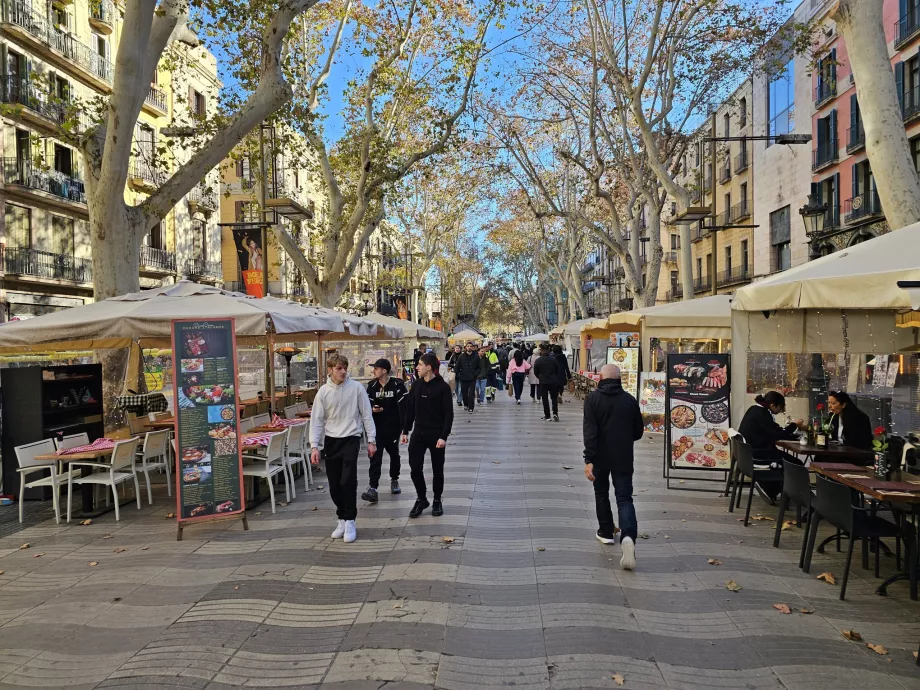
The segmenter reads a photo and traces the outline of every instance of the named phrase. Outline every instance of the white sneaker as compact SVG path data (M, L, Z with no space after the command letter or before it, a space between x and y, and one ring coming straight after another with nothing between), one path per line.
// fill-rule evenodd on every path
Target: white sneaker
M624 537L621 543L622 555L620 564L622 569L630 571L634 569L636 565L635 552L635 545L631 537Z
M346 531L346 520L339 520L336 528L333 532L331 536L334 539L340 539L345 535Z
M356 526L354 520L345 521L344 536L344 543L351 543L355 541L356 537Z

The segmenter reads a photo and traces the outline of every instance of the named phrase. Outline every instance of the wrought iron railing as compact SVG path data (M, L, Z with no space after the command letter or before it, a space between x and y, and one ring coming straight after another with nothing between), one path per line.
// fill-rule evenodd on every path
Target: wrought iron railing
M731 220L736 221L751 216L752 212L751 205L748 199L745 199L731 207Z
M740 173L748 168L750 164L748 155L746 149L742 149L738 156L735 157L735 169L736 173Z
M905 44L920 33L920 3L916 0L908 0L907 12L899 18L895 25L895 34L894 47L897 51Z
M192 188L188 195L189 201L198 205L203 208L212 210L216 210L217 206L217 201L215 193L202 184L199 184Z
M709 276L705 276L701 277L694 278L694 288L695 292L701 292L711 290L712 286L711 277Z
M819 142L817 148L813 150L813 159L812 170L815 171L827 166L837 161L839 157L838 148L838 143L835 138L834 140L826 140Z
M720 287L743 282L749 282L751 279L750 267L735 267L727 268L720 272L717 277L717 285Z
M219 262L212 262L201 259L189 259L186 263L186 274L194 277L219 278L222 276L221 265Z
M835 80L829 80L825 81L821 81L815 88L815 106L818 107L837 95L837 85Z
M176 272L176 261L175 254L166 250L153 247L146 245L142 245L140 252L140 262L141 266L148 268L171 272Z
M883 213L881 203L877 192L870 191L844 201L843 207L844 213L844 222L849 223Z
M851 153L865 146L865 131L862 121L858 121L856 127L847 128L847 145L846 149L847 153Z
M155 108L165 113L168 111L167 102L167 97L165 92L155 85L151 85L149 92L145 98L145 102Z
M3 158L4 181L8 184L14 184L48 193L67 200L86 204L84 183L80 179L55 170L48 170L33 165L31 161L25 159L11 158Z
M91 19L104 24L110 27L114 27L115 17L115 7L111 0L90 0L90 15Z
M2 250L4 269L7 274L26 275L49 279L62 280L79 283L92 283L92 263L90 259L77 258L71 255L58 254L29 248L9 247Z

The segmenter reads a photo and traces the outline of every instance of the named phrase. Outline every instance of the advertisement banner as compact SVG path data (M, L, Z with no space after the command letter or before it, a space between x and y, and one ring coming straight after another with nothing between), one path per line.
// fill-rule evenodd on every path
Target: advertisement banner
M666 402L668 411L666 452L670 453L669 463L672 468L712 469L727 470L730 466L729 438L730 416L730 378L728 354L669 354L667 362L667 379Z
M640 332L614 332L610 334L610 344L614 347L640 347L641 343Z
M237 433L238 413L237 401L238 381L236 366L237 360L234 319L172 320L172 344L176 374L174 409L176 413L177 464L176 471L177 520L181 523L216 516L225 516L244 512L243 494L242 459Z
M665 413L666 379L664 372L642 372L640 379L640 390L639 399L640 409L645 427L647 432L661 433L665 432Z
M606 364L614 364L618 366L621 372L621 381L624 390L628 392L638 400L639 399L640 347L607 347Z
M246 294L258 297L263 297L263 280L264 260L262 244L262 232L259 226L233 227L233 235Z

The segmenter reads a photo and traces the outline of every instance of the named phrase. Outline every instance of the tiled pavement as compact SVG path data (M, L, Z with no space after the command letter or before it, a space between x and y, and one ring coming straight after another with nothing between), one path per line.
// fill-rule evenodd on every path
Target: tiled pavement
M539 422L535 405L514 406L504 397L486 410L458 416L448 453L445 516L406 519L414 497L407 475L401 497L383 493L379 505L360 507L358 542L348 545L328 539L335 519L326 490L303 493L272 517L266 505L251 518L251 531L242 533L238 524L191 527L177 543L171 505L161 490L153 509L125 509L120 525L109 515L86 526L42 523L0 540L0 686L164 688L287 687L354 688L612 688L620 675L626 688L920 688L920 676L912 655L920 639L920 606L909 601L904 584L893 587L887 600L873 594L874 577L856 565L846 604L837 600L838 589L814 578L825 569L840 575L842 556L819 557L810 576L796 568L800 531L784 532L782 549L772 549L772 521L743 527L715 494L665 489L661 477L661 441L640 441L635 487L640 525L637 572L619 571L619 547L604 547L594 539L593 497L580 469L580 405L565 404L561 424ZM841 636L841 630L858 630L866 642L885 645L890 654L882 656ZM744 588L733 594L723 586L731 578ZM783 615L772 604L787 603L795 613Z

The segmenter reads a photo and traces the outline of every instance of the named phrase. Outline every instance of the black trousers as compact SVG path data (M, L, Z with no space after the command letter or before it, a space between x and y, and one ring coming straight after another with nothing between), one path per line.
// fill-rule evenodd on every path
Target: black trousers
M369 485L374 488L378 488L382 470L382 465L384 450L389 454L390 462L389 475L391 480L399 480L401 464L400 459L399 436L377 436L377 452L371 457L369 465Z
M470 381L461 381L460 384L462 388L462 394L464 407L468 409L474 409L476 396L476 380Z
M357 489L358 485L357 468L357 460L360 447L360 437L356 436L343 438L325 436L323 451L330 495L336 507L336 513L339 520L355 520L357 515Z
M554 384L550 385L539 384L539 391L543 406L544 412L544 417L550 417L550 398L552 402L552 414L558 416L558 385Z
M427 489L423 469L426 450L430 452L433 477L433 498L438 501L442 495L444 483L444 468L446 453L446 448L437 448L436 444L439 439L437 435L414 432L410 438L408 450L411 478L416 490L418 499L427 499Z
M612 538L615 525L609 495L610 484L613 484L621 530L620 538L629 537L634 541L638 538L636 513L633 502L633 495L632 473L621 473L615 472L610 468L595 463L593 471L595 479L593 484L596 504L596 511L599 527L603 535Z
M537 398L537 394L538 386L537 384L530 384L530 396L533 400Z

